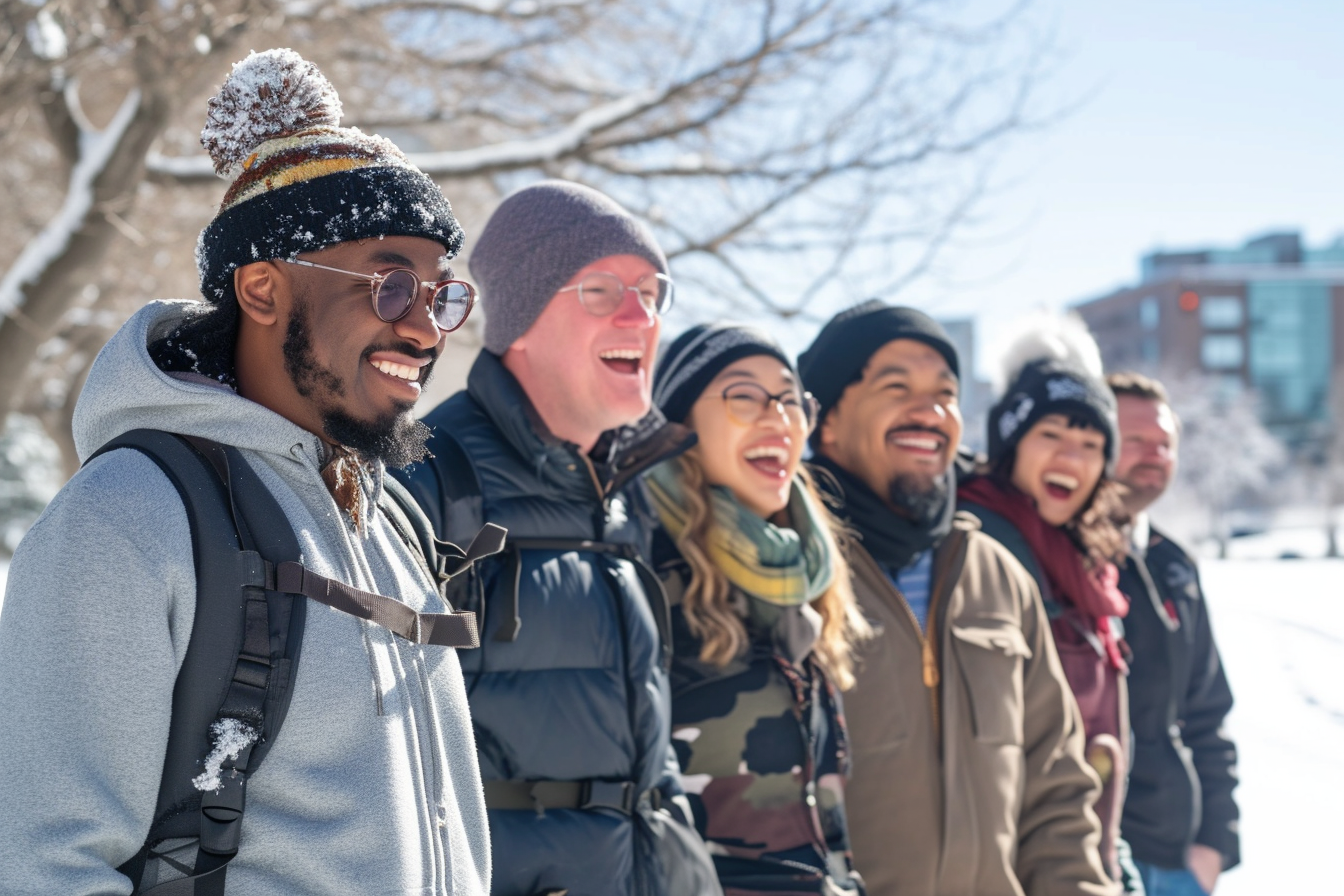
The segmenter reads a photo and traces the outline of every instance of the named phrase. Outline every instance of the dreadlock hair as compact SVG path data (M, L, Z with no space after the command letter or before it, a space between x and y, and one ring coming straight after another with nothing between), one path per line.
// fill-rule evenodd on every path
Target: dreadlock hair
M708 558L709 533L715 524L708 485L702 465L688 452L674 459L685 493L688 523L676 544L692 573L684 595L682 606L690 631L703 642L699 660L723 668L749 646L745 626L731 605L731 586L726 576ZM823 670L842 691L854 685L855 645L873 633L858 607L844 554L845 530L823 500L805 467L800 466L797 477L819 511L818 534L827 541L835 575L829 589L810 603L824 621L813 651Z

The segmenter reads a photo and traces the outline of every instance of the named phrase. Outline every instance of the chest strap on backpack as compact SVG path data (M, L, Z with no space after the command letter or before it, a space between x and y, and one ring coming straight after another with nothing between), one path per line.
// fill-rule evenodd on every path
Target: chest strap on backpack
M267 587L283 592L302 595L310 599L387 629L407 641L463 649L477 648L480 644L475 614L471 612L438 613L419 613L408 605L389 597L360 589L314 572L298 562L284 561L276 566L266 563Z

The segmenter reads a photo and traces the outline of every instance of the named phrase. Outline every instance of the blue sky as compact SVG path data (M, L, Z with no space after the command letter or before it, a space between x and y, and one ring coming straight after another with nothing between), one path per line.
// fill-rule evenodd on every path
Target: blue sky
M1241 244L1246 238L1274 229L1300 229L1311 244L1327 243L1344 232L1344 116L1338 87L1344 83L1344 1L1286 0L1276 3L1229 0L1096 2L1092 0L1037 0L1030 14L1051 29L1061 60L1044 91L1048 103L1080 102L1075 111L1047 129L1019 136L993 164L995 189L981 203L976 221L943 252L934 272L900 298L939 316L977 316L981 326L980 368L985 368L985 333L1038 306L1058 308L1136 281L1140 255L1154 248Z

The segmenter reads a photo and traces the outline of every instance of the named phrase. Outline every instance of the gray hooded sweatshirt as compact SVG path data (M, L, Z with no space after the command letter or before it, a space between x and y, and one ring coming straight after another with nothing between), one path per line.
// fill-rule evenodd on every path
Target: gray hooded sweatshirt
M168 734L173 685L191 634L197 592L186 511L173 485L151 460L132 450L117 450L90 462L66 485L22 541L12 561L0 619L0 894L130 894L131 882L115 870L142 846L154 810ZM372 624L310 601L291 707L271 751L249 781L239 854L227 870L227 892L257 896L309 894L487 894L490 876L489 837L459 658L452 649L411 644ZM183 316L183 303L156 302L140 310L109 342L95 362L75 413L74 434L81 459L126 430L158 427L239 447L287 514L307 567L351 585L396 597L423 612L443 611L442 602L404 543L377 512L362 535L355 533L319 476L320 442L314 434L223 387L170 377L153 365L146 346ZM381 469L367 498L376 502Z

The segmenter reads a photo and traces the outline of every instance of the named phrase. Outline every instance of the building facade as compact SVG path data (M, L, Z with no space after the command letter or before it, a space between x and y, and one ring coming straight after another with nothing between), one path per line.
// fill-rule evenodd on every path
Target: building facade
M1272 233L1249 241L1242 248L1150 253L1142 259L1140 284L1074 305L1096 336L1107 370L1133 369L1161 376L1203 374L1213 386L1232 394L1254 390L1263 423L1298 455L1320 452L1338 422L1344 378L1344 237L1321 249L1305 248L1298 233Z

